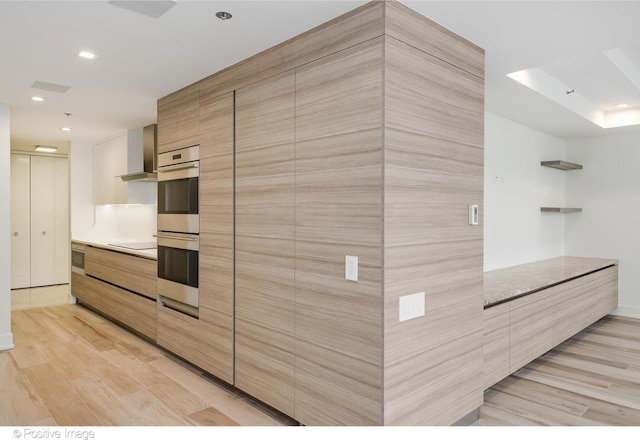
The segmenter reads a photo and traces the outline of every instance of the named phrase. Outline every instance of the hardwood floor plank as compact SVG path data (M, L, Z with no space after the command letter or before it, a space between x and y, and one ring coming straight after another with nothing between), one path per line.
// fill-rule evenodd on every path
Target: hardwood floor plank
M188 418L193 421L198 425L217 426L230 426L239 425L236 421L232 419L216 409L212 407L207 407L207 408L189 415Z
M607 316L579 333L492 387L485 392L485 402L480 411L480 419L473 425L480 426L497 426L538 424L595 425L599 424L633 426L640 425L640 357L638 347L640 331L640 320L613 316Z
M568 392L555 388L526 380L519 380L511 376L498 383L492 389L502 392L497 394L507 394L513 396L522 396L527 400L539 404L547 406L551 409L571 414L579 417L585 413L589 408L588 406L571 400ZM485 402L491 401L486 399Z
M75 305L65 305L42 309L13 312L15 349L0 353L0 425L36 426L40 425L85 426L114 425L130 426L139 425L281 425L287 421L254 402L219 385L199 371L171 357L168 353L85 308Z
M0 425L39 425L43 421L51 421L51 414L45 404L27 378L20 371L17 365L8 352L2 352L0 355L0 376L2 379L0 382Z
M207 403L212 407L222 412L239 424L253 426L281 425L281 423L268 415L262 410L256 407L254 403L244 399L217 385L208 380L204 377L194 373L188 369L168 357L150 362L150 365L162 372L192 392Z

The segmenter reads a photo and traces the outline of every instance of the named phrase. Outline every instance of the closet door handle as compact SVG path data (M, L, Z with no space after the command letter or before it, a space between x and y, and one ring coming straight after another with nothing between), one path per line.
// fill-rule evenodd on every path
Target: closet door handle
M46 231L42 231L42 234L43 236L46 235Z
M18 232L14 232L13 235L17 237L19 234Z

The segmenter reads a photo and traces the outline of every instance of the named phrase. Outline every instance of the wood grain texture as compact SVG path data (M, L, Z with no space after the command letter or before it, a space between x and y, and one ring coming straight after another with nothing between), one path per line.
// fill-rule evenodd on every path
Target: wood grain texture
M484 78L484 50L472 43L397 1L385 1L385 34L404 42L420 50L481 78Z
M85 288L86 280L86 275L79 274L74 272L71 273L70 287L70 291L71 295L78 297L82 296Z
M256 403L221 386L194 369L176 361L166 352L83 307L72 305L18 311L12 314L13 327L17 349L27 342L41 355L41 363L21 366L15 359L15 350L0 352L0 424L7 426L123 426L256 425L261 426L291 423L271 416ZM41 331L35 323L40 323L47 331Z
M308 64L296 71L296 164L295 245L296 267L295 290L295 419L307 425L334 424L362 425L382 423L381 329L382 148L382 40L378 38ZM345 281L344 276L345 255L359 255L359 282Z
M156 310L156 301L135 294L91 277L87 277L84 292L78 298L85 304L103 313L110 318L115 320L138 332L154 341L156 340L157 317Z
M510 319L511 303L507 302L484 310L483 313L483 353L484 389L488 388L511 374L510 365Z
M197 91L219 94L227 93L296 68L321 58L383 35L384 29L383 19L384 15L383 2L370 2L284 42L185 87L159 100L161 107Z
M192 327L183 335L196 339L188 345L197 344L196 358L185 358L227 382L233 383L234 341L234 178L234 93L229 93L222 95L200 94L200 205L199 294L200 312L199 321L185 319L176 321L173 326L186 325L191 322ZM163 319L170 320L173 314L163 313ZM169 339L171 334L163 332Z
M618 274L617 266L612 266L509 301L484 310L485 389L489 387L508 375L513 373L571 337L616 308L618 293ZM510 361L504 362L505 355Z
M86 274L140 294L155 300L157 296L157 261L150 259L134 256L128 254L87 246L85 250L85 272Z
M425 21L409 21L402 25L410 28L395 36L408 42L387 36L385 44L384 287L384 425L450 425L482 404L482 335L482 268L483 241L482 228L468 225L468 204L483 204L483 131L484 89L482 80L425 52L426 48L409 44L415 32L440 34L441 30ZM427 304L425 316L403 322L398 319L399 297L425 291ZM387 5L387 31L394 30L397 25L394 5ZM459 47L451 46L452 57L458 56Z
M612 425L637 426L640 422L640 410L637 398L638 374L640 370L640 359L634 355L640 344L638 336L640 321L622 317L606 316L591 325L512 375L496 384L485 393L485 401L480 411L480 418L475 426L538 425L574 426L581 425Z
M167 103L158 102L157 117L158 122L157 131L157 148L159 153L195 145L200 143L199 134L199 91L195 90L183 95L177 99Z
M235 386L286 414L294 415L294 209L295 73L289 72L236 91L236 278L235 305Z

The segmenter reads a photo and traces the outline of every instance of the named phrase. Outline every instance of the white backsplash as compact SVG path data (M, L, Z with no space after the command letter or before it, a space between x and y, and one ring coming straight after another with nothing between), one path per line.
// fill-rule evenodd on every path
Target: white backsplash
M99 205L95 207L95 222L92 228L74 238L86 240L108 240L117 242L155 241L154 235L157 229L156 210L156 205Z

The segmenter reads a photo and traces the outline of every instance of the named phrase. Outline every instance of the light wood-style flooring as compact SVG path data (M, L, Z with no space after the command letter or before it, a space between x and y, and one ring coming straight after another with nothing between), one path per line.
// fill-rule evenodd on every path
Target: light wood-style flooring
M542 425L563 426L598 425L640 426L640 320L611 316L607 316L492 387L485 392L485 402L480 411L480 418L474 425L493 426L517 425L522 426Z
M271 415L261 409L252 401L219 385L196 370L178 361L160 349L77 304L15 311L12 315L12 330L16 349L0 352L0 425L94 426L203 425L281 425L287 421Z
M0 425L129 426L162 425L256 425L260 426L291 424L289 420L267 410L250 399L223 386L162 350L86 309L75 304L13 311L12 328L16 349L0 352ZM610 316L603 319L486 391L477 426L592 425L640 426L640 320Z

